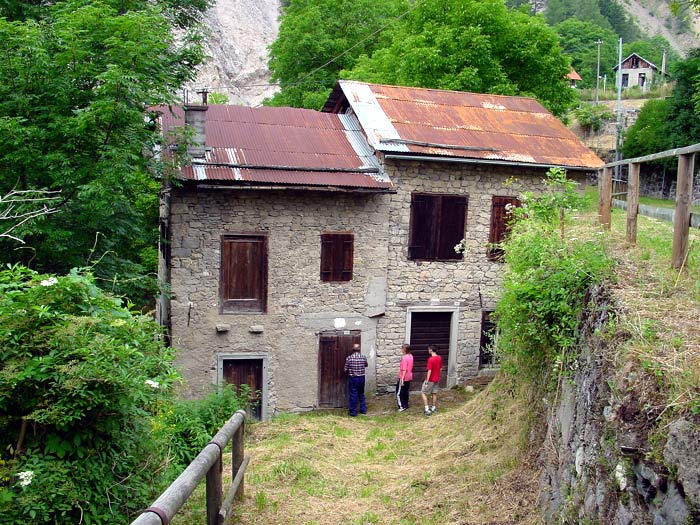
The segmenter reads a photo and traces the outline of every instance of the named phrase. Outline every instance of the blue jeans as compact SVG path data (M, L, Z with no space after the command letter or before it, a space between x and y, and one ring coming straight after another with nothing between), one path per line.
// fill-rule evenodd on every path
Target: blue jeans
M357 416L357 407L358 399L359 397L360 411L362 414L366 414L367 410L365 396L365 376L350 376L348 379L348 388L349 402L348 407L350 416Z

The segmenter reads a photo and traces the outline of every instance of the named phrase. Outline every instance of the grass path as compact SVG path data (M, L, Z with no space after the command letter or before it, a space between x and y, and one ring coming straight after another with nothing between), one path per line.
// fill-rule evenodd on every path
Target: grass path
M422 413L419 398L411 398L413 405L406 413L395 413L392 395L369 399L369 416L352 418L339 411L316 412L300 415L283 415L269 422L252 425L246 451L252 458L246 477L245 497L233 522L240 524L473 524L527 524L540 523L535 506L538 478L522 455L527 438L522 429L528 427L524 407L503 389L491 389L477 395L454 390L442 392L439 413L426 418Z

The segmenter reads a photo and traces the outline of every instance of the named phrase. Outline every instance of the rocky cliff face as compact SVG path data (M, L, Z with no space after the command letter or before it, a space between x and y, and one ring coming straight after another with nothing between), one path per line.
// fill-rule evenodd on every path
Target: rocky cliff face
M268 47L276 38L279 27L280 0L217 0L216 5L206 14L206 22L210 33L206 50L210 58L207 64L201 67L196 81L187 88L191 90L205 86L214 92L226 93L229 98L229 103L254 106L259 105L263 99L272 95L277 89L269 84L268 55Z
M700 522L700 429L695 422L682 419L673 420L659 435L649 436L655 414L648 414L645 399L656 394L658 387L652 382L642 383L638 374L629 363L621 367L615 364L611 352L616 342L602 336L609 317L615 313L611 298L604 289L598 289L591 296L581 350L572 376L564 380L554 400L550 400L548 425L542 449L543 472L540 503L547 524L576 524L580 523L633 525L650 524L686 525Z

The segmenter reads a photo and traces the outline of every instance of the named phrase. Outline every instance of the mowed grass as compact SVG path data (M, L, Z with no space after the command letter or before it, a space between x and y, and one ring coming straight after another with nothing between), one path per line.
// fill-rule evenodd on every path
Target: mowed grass
M526 453L528 421L526 407L502 385L474 395L457 390L442 391L440 412L429 417L423 416L418 397L412 398L412 407L404 413L396 413L391 395L369 400L369 416L350 418L342 410L280 416L269 422L253 424L245 447L252 460L246 475L245 499L238 504L233 524L459 524L514 523L531 524L540 522L536 508L537 476Z

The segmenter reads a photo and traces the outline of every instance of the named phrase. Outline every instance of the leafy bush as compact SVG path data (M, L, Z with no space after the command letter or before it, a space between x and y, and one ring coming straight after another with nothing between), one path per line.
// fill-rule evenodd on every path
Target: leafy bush
M574 115L587 136L591 131L596 132L600 129L605 120L612 120L615 116L611 110L606 106L601 104L599 105L583 104L574 110Z
M0 523L127 523L165 488L242 403L230 388L201 402L173 402L171 387L179 378L172 365L174 351L161 343L159 327L150 319L121 306L121 300L105 294L96 286L92 277L75 271L64 277L47 277L17 265L0 271L0 463Z
M175 403L157 417L155 423L155 431L162 433L163 437L168 443L175 462L183 467L189 464L216 433L238 409L248 409L249 390L247 385L243 385L238 395L232 385L227 385L219 391L212 392L205 398L201 400L184 400Z
M571 210L578 201L573 182L566 180L563 170L550 170L548 181L551 191L539 197L528 194L523 197L523 207L513 211L517 219L505 244L506 268L503 293L498 303L495 315L499 331L498 349L502 354L502 368L519 374L540 383L546 380L552 370L560 371L577 341L579 318L585 304L586 295L591 285L602 281L610 275L612 264L602 244L595 242L583 242L564 238L564 211ZM560 235L556 234L558 218Z

